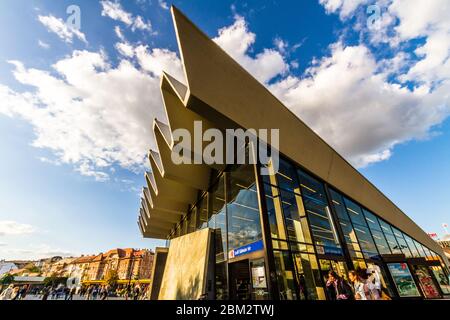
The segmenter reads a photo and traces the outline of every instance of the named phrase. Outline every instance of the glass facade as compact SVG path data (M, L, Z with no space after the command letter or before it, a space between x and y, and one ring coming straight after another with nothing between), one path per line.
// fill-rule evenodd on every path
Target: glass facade
M430 288L441 294L450 294L447 269L436 253L346 196L286 160L280 159L279 171L274 175L257 177L254 165L244 165L229 167L223 172L213 174L211 188L199 196L199 200L172 231L170 238L177 237L204 228L214 229L215 245L215 299L228 299L241 294L243 285L250 287L248 295L255 299L269 298L267 260L269 255L273 260L276 289L279 299L292 300L317 300L330 298L326 286L328 274L332 270L346 280L349 269L358 270L366 276L380 292L380 296L417 296L420 290L422 297L432 297L436 295ZM409 265L404 261L385 262L383 257L403 257L408 258L418 258L432 263L426 267ZM270 241L273 251L269 254L264 250L262 222L265 218L268 226L266 241ZM244 248L257 248L257 255L253 252L247 263L244 256L238 257ZM236 274L249 267L251 280L240 279ZM434 283L429 282L432 277L437 278ZM414 277L419 285L410 280ZM408 286L403 286L405 280Z

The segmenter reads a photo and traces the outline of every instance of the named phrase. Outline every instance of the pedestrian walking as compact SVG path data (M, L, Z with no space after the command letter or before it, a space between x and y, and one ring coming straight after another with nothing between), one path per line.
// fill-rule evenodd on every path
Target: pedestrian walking
M20 289L19 294L19 300L21 300L25 299L26 296L28 291L28 287L29 286L25 285Z
M42 290L42 300L48 300L48 297L50 293L50 288L46 287L45 286Z
M12 298L14 287L13 283L12 285L11 283L0 295L0 300L11 300Z
M67 300L73 300L73 297L75 293L76 289L77 288L73 287L69 290L69 292Z

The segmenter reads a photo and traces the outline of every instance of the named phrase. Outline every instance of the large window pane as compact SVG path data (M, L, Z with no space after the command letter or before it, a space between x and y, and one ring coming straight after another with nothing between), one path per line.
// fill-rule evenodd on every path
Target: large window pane
M370 212L364 209L363 210L363 211L367 224L371 230L373 230L382 231L382 230L378 222L378 220L376 216Z
M367 258L374 258L379 255L378 254L375 244L370 233L369 229L365 227L356 225L354 228L356 234L359 241L359 243L361 247L361 249Z
M297 281L299 288L300 300L324 300L325 296L320 277L320 273L317 261L315 255L303 253L293 253L294 264L296 269Z
M205 194L205 197L198 202L197 207L197 213L196 226L197 230L207 228L208 224L208 220L207 201L207 197Z
M355 251L359 251L361 250L353 228L350 222L348 221L340 221L340 224L342 232L343 232L346 243L350 251L351 250Z
M279 188L289 191L297 193L300 193L299 187L295 170L293 166L291 164L284 160L280 159L280 162L279 169L276 175L278 184L277 184Z
M352 222L355 224L362 225L360 226L365 226L367 225L365 219L365 218L362 212L361 207L352 201L344 197L344 202L346 206L347 210Z
M227 206L228 222L228 250L234 249L256 241L262 239L258 199L255 181L254 169L252 165L242 165L229 173L230 179L230 183L229 198Z
M392 229L390 225L384 221L380 219L378 219L380 225L384 234L392 254L401 254L402 252L398 243L397 242L396 238L393 233Z
M391 254L391 251L389 245L386 240L384 234L380 231L375 230L371 230L372 236L374 240L378 250L380 254Z
M409 249L411 252L413 257L420 257L419 252L414 243L413 239L411 238L405 234L403 234L404 239L405 239Z
M342 252L332 222L328 206L316 201L306 195L303 199L306 212L307 212L313 236L314 242L318 248L318 253L329 254L341 254Z
M189 214L188 219L188 233L194 232L196 229L196 217L197 209L198 208L194 207Z
M333 206L336 212L339 219L339 220L350 221L346 208L345 208L342 196L337 192L331 189L330 188L330 193Z
M340 255L342 254L342 250L340 246L332 219L330 210L328 206L324 188L322 183L308 175L304 172L300 170L296 170L299 174L303 198L304 208L308 216L309 221L314 241L315 244L319 253L326 254L335 254Z
M210 211L208 216L210 217L208 223L209 227L215 229L215 235L216 243L215 241L216 251L216 262L224 261L227 257L227 240L226 217L225 199L224 188L224 177L222 174L217 184L213 188L210 194L209 199L210 203L209 208Z
M323 203L327 204L327 198L326 196L324 187L322 183L304 172L304 171L298 169L297 172L299 176L302 194L303 194Z
M282 210L281 199L279 192L279 189L275 186L264 184L265 195L266 199L266 206L270 228L272 238L286 240L286 232L284 226L283 214Z
M288 237L290 241L300 242L305 243L312 243L312 241L308 227L306 217L303 209L303 205L301 196L287 191L281 190L281 202L285 219L285 223L288 234Z
M228 275L227 268L227 263L225 262L220 262L222 263L217 263L215 266L215 286L216 300L227 300L228 298L228 292L227 273Z
M292 262L287 251L274 251L274 256L276 272L278 288L281 300L296 300L297 298L294 279L294 270Z
M399 244L399 247L404 255L406 256L404 257L412 257L411 251L410 251L406 242L404 238L403 237L403 233L397 229L393 227L392 228L392 229L398 244Z
M418 243L417 241L413 240L415 245L418 250L420 258L421 257L426 258L426 254L422 245L423 244Z
M396 240L395 236L391 234L385 234L386 239L391 250L393 254L401 254L402 252L399 245Z

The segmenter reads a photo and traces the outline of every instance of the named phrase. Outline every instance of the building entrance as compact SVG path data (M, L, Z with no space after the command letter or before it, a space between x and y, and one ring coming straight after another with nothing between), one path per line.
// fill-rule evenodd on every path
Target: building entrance
M249 260L248 259L228 264L229 272L229 276L230 296L231 300L251 300L251 277L249 267Z

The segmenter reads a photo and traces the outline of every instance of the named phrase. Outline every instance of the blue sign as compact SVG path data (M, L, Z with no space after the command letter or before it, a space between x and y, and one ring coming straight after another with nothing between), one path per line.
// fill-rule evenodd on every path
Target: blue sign
M253 243L234 249L229 251L229 258L232 258L237 257L257 251L262 250L264 247L263 241L261 240L260 240Z

